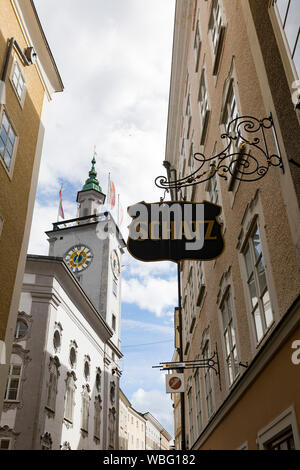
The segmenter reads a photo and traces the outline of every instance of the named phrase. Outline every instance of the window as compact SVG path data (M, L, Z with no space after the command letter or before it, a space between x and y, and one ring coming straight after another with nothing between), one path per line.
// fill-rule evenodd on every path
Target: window
M200 22L198 18L196 25L195 34L194 44L195 62L195 71L198 72L200 55L201 49L201 45L200 26Z
M15 339L25 338L24 337L26 336L28 329L28 327L27 323L23 320L18 320L16 326L15 335Z
M215 204L219 204L219 189L218 185L217 174L215 173L208 183L208 190L210 201Z
M190 135L191 121L192 119L191 112L190 93L188 95L186 107L185 118L186 140L187 138L188 140Z
M66 386L66 391L65 412L65 419L69 421L69 422L73 422L73 414L75 402L75 393L76 387L75 382L76 378L74 373L68 373L67 381Z
M75 348L76 347L71 347L69 357L70 363L72 367L75 367L77 359L77 354Z
M116 412L115 408L111 408L113 409L109 409L108 426L109 447L110 449L114 449L115 435L115 428L116 416ZM133 435L132 437L132 444L133 442Z
M210 115L209 105L208 94L206 83L205 73L205 69L203 69L201 75L199 91L198 98L200 113L201 129L202 127L200 143L202 145L204 144L207 132L209 115Z
M250 236L244 251L244 256L247 274L247 282L251 308L251 312L255 329L257 342L260 341L273 322L273 315L270 300L265 271L265 267L264 262L259 232L257 224L256 224Z
M189 277L188 281L189 291L190 314L190 332L192 332L195 322L196 318L195 313L195 297L193 268L191 268Z
M293 433L291 428L290 428L280 436L278 436L270 442L266 444L265 449L270 450L295 450L295 445Z
M50 410L55 411L56 402L57 388L58 376L59 374L58 369L60 364L57 357L55 358L51 358L50 361L50 373L48 387L47 400L46 405Z
M115 332L116 330L116 317L113 313L112 315L112 328Z
M198 433L200 434L202 427L202 417L201 398L200 378L200 373L198 368L194 376L195 385L196 405L196 420L198 429Z
M225 27L223 24L222 15L219 0L213 0L212 5L209 23L209 30L211 38L213 52L214 58L213 75L217 74L219 67L222 49L224 40L225 32Z
M0 155L4 163L7 170L10 170L15 146L16 142L16 134L8 117L5 111L3 111L0 132Z
M100 368L97 368L96 379L96 389L99 393L101 389L101 372Z
M292 406L285 410L264 428L258 432L257 438L257 442L260 450L300 450L300 441L298 428L296 415L294 406Z
M7 438L1 438L0 441L0 450L9 450L10 448L11 440Z
M90 399L89 392L89 388L90 387L86 386L83 388L82 397L82 408L81 412L82 414L81 429L86 432L88 432L89 412Z
M16 59L15 59L12 67L11 80L14 89L20 101L22 106L23 106L25 98L26 90L25 80L23 76L19 65Z
M56 330L53 337L53 344L55 351L58 351L60 349L61 343L61 339L60 332L57 330Z
M290 55L294 62L297 73L300 79L300 43L299 39L300 35L300 17L299 0L275 0L276 8L279 17L280 25L282 29L288 45Z
M209 419L213 412L213 394L212 383L211 370L208 368L204 368L204 375L205 393L205 397L208 417ZM210 358L209 341L207 340L204 347L202 352L204 360L208 360Z
M227 371L228 375L229 385L231 385L236 377L239 371L238 357L237 355L236 338L232 312L231 299L230 291L228 289L221 305L222 318L223 330L223 334L225 349L225 355Z
M236 133L237 129L237 120L230 125L231 122L236 119L239 115L237 103L233 82L231 79L230 83L223 108L222 122L225 128L225 133L231 133L232 137L238 137ZM234 144L234 148L232 148L232 144L228 151L230 153L234 152L239 146L240 141L241 140L237 139Z
M194 442L194 434L193 415L193 404L192 399L193 401L192 394L192 387L190 387L188 393L188 407L189 425L189 437L190 447Z
M9 372L6 391L4 399L8 401L17 401L19 398L19 393L21 377L22 369L22 361L20 357L16 355L12 355L11 363L9 368Z
M1 236L1 235L3 227L4 220L2 216L1 215L0 213L0 238Z
M41 450L52 450L52 438L50 433L46 432L45 432L43 436L41 436Z

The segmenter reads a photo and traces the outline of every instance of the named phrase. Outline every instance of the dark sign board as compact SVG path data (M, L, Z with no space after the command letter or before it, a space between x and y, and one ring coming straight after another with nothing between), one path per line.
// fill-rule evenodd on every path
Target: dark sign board
M133 219L129 226L129 235L127 243L128 250L133 257L145 262L168 260L176 262L188 259L195 260L211 260L217 258L222 252L224 248L224 240L222 234L222 224L217 220L222 210L221 206L205 201L198 203L170 201L166 202L150 203L141 202L129 207L128 212Z

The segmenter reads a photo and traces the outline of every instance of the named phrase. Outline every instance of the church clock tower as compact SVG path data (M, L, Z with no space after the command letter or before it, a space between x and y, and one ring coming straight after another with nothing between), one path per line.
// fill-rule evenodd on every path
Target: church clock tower
M121 257L124 251L125 243L111 214L103 211L103 205L106 197L99 184L95 167L95 156L92 161L92 165L89 176L81 190L77 195L77 201L79 205L79 218L53 223L53 230L46 232L50 246L49 251L49 256L62 257L68 267L74 274L91 301L114 332L112 340L119 348L121 305Z

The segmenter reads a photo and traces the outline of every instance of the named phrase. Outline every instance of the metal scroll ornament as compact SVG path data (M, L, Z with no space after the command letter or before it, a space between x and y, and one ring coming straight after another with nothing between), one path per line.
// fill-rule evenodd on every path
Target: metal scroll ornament
M227 140L227 144L226 148L216 155L207 158L203 153L196 153L192 156L196 162L197 169L189 175L175 181L170 181L164 176L160 176L155 179L156 186L163 189L178 189L203 183L211 179L217 174L224 179L228 179L228 176L241 181L251 182L260 180L267 174L271 166L283 168L282 157L281 159L277 136L272 117L272 115L261 120L251 116L244 116L238 117L231 121L228 125L225 133L220 137ZM269 152L268 144L270 132L273 135L278 149L278 155Z

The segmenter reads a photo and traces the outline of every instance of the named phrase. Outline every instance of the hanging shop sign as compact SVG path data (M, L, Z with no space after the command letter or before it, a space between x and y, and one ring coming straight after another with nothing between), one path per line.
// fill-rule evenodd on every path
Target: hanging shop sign
M193 260L211 260L220 256L224 248L224 241L222 233L222 226L218 218L222 210L221 206L205 201L198 203L169 201L153 203L140 202L128 208L128 213L133 219L129 226L129 235L127 243L127 248L131 255L139 260L147 262L167 260L178 262L188 259Z
M180 393L184 392L184 374L180 373L174 373L172 374L168 374L164 377L166 377L166 393Z

